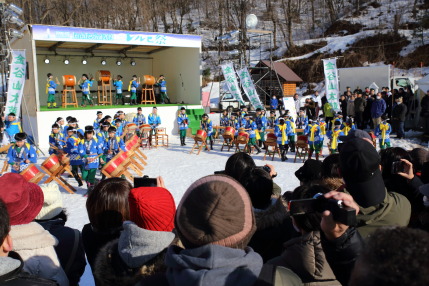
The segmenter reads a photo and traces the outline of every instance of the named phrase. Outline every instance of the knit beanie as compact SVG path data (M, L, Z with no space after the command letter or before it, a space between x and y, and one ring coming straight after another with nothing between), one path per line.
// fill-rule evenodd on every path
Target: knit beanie
M63 208L63 201L61 193L58 184L52 182L48 184L44 184L40 185L44 195L44 199L43 206L41 210L35 219L38 220L46 220L51 219L58 215L62 212Z
M184 194L177 210L175 221L175 225L177 233L181 241L186 248L194 248L209 244L214 244L227 247L244 249L247 245L255 231L256 227L250 199L246 191L237 181L230 177L223 175L211 175L202 178L193 183Z
M155 231L172 231L174 227L174 218L176 210L174 199L169 191L160 187L138 187L140 188L135 188L130 191L129 196L130 220L142 228Z

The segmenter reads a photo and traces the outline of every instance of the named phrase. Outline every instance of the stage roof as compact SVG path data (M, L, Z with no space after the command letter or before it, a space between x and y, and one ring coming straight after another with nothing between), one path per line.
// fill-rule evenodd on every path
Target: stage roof
M171 34L163 33L156 33L136 31L129 31L85 28L61 26L31 25L32 36L37 48L45 48L49 50L54 51L58 49L83 50L87 52L98 51L112 51L122 53L129 52L136 52L149 54L171 47L180 47L201 48L201 37L196 35Z

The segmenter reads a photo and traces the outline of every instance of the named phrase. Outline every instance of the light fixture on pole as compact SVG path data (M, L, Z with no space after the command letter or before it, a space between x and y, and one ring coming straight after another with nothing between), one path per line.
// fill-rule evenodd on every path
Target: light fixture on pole
M44 60L44 62L45 64L49 64L50 62L49 58L46 56Z
M101 61L101 65L106 65L107 63L106 59L103 58Z
M121 59L119 57L116 62L116 63L119 67L122 63Z
M66 57L63 62L66 66L67 65L70 64L70 60Z
M134 59L130 59L132 60L130 62L131 66L136 66L136 63Z
M82 62L83 65L86 65L88 62L86 58L87 57L83 57Z

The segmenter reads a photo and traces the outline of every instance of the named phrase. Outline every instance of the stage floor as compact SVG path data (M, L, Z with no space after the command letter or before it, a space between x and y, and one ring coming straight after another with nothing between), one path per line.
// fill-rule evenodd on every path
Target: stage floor
M81 110L88 110L109 109L115 109L119 110L127 108L147 107L151 107L155 106L159 107L180 106L187 106L190 104L182 104L176 103L178 104L147 104L127 105L129 104L123 105L98 105L81 107L81 106L77 107L73 107L61 108L63 107L55 108L49 108L46 106L40 106L40 111L44 112L47 111L60 111Z

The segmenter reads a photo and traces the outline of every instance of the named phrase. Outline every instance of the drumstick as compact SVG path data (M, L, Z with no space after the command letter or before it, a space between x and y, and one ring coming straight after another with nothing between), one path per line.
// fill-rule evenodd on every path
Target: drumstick
M57 147L51 143L48 143L52 146L50 147L54 149L54 150L58 150L58 147Z
M7 171L9 165L7 161L5 160L3 167L0 174L2 175L3 173Z

